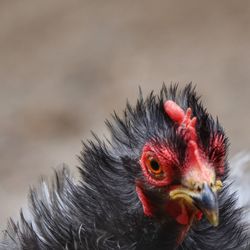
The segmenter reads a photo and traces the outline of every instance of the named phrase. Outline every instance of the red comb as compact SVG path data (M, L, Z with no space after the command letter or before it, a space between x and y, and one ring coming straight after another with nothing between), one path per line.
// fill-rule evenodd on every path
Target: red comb
M175 122L179 125L179 130L184 131L189 140L197 141L197 137L196 128L195 129L197 118L195 117L191 118L192 112L191 108L188 108L186 112L178 105L173 101L169 100L170 101L166 101L164 105L164 109L168 116Z
M196 162L197 166L201 166L200 156L197 141L197 137L196 126L197 118L195 117L191 118L192 112L191 108L187 108L186 112L178 105L173 101L171 100L167 100L164 105L164 109L166 113L173 121L179 125L178 130L178 132L184 135L184 137L188 144L188 150L190 158Z

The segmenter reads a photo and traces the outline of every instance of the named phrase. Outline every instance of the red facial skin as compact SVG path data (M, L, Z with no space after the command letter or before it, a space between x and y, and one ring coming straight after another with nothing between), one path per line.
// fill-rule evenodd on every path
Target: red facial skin
M186 158L184 163L181 167L178 161L176 153L169 147L150 142L146 143L143 149L140 162L141 167L146 180L150 185L156 188L165 188L167 193L183 185L190 186L185 184L191 179L195 183L210 183L212 179L216 179L215 172L223 175L224 169L224 161L217 163L216 170L210 164L202 149L198 147L196 128L197 117L190 118L192 112L189 107L186 112L173 101L167 101L164 105L164 109L166 113L178 126L178 131L183 137L187 144ZM179 237L178 242L182 241L186 233L189 229L194 218L200 220L202 216L202 212L185 205L180 205L180 203L166 198L165 213L173 218L181 225L183 225L183 229ZM147 216L154 216L154 206L148 199L143 190L143 184L137 182L136 190L143 207L144 213ZM161 169L161 173L156 175L150 171L149 159L153 159L157 161ZM218 150L222 150L224 146L221 136L216 136L213 141L211 146ZM177 186L172 183L177 181L182 184Z
M146 144L144 147L140 162L143 173L146 178L147 182L151 185L155 187L160 187L158 188L169 186L173 180L175 172L174 171L170 166L172 166L174 161L176 160L175 158L175 154L169 150L167 149L161 150L164 148L160 148L155 145ZM136 190L143 207L144 213L147 216L153 216L153 213L152 208L150 203L143 192L141 185L137 182ZM162 172L157 176L151 173L150 172L148 165L148 159L151 158L151 157L156 160L160 164Z
M176 188L180 187L180 185L173 185L172 182L178 178L185 178L182 176L187 176L192 173L199 178L206 179L210 178L210 169L205 167L198 169L203 165L198 165L194 160L192 154L189 161L191 165L187 164L181 167L178 167L178 161L175 154L169 149L164 148L159 145L150 144L146 144L143 149L142 156L140 162L143 173L146 178L147 182L152 186L161 188L164 187L167 193ZM175 201L170 200L166 200L166 204L165 211L181 225L188 225L193 218L193 210L186 207L182 207ZM142 204L145 216L154 216L153 211L154 210L151 203L147 198L143 191L143 189L138 182L136 189L139 198ZM147 158L152 156L155 160L156 159L162 169L162 173L160 176L156 176L150 172L149 168L147 165ZM201 217L201 212L197 212L196 216L199 220ZM200 172L202 170L202 176Z

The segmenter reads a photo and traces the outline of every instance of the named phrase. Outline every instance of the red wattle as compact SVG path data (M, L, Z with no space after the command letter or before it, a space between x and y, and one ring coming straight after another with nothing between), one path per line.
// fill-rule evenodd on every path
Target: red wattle
M141 202L143 209L145 215L150 217L154 215L153 214L149 203L143 192L141 188L137 185L136 187L136 191L139 199Z

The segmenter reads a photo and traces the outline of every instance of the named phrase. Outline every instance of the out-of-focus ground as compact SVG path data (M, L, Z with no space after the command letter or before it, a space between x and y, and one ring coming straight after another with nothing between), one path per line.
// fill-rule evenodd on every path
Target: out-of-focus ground
M104 121L114 109L121 113L127 98L134 104L138 93L138 84L146 94L152 89L159 90L162 83L180 82L180 86L192 81L197 85L197 89L209 111L215 116L219 117L225 128L231 142L230 156L241 150L250 150L250 99L250 1L165 1L105 1L45 0L41 1L25 0L0 0L0 202L0 229L4 228L8 217L13 215L16 219L19 208L25 204L29 187L37 184L41 175L50 176L55 168L63 162L73 167L78 164L77 156L81 148L80 140L91 137L90 129L101 135L105 132Z

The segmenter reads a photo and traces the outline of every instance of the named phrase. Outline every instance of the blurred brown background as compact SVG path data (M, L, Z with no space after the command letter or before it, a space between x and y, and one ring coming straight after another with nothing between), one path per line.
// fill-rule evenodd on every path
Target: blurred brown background
M41 175L50 176L55 168L63 162L73 167L78 164L76 157L81 148L80 140L91 137L90 130L94 130L99 135L105 133L104 121L114 109L121 113L127 98L134 104L138 93L138 85L142 86L144 94L153 89L158 91L163 83L179 82L181 86L191 81L197 85L197 89L209 111L214 115L218 115L226 130L231 142L230 155L242 150L250 150L250 117L249 113L250 77L250 1L165 1L105 1L45 0L41 1L25 0L0 0L0 201L0 229L4 228L8 216L16 216L20 207L25 205L29 186L37 184Z

